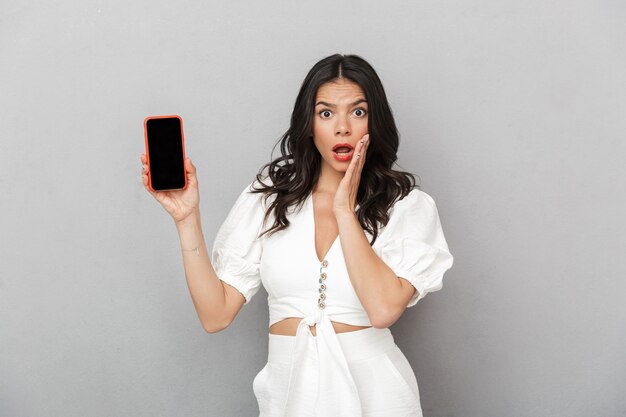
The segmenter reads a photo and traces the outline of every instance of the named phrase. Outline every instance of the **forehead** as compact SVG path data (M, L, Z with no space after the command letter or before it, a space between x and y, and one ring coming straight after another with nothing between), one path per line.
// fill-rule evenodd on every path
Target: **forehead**
M357 84L348 80L333 80L335 81L328 82L321 85L317 92L316 100L333 101L351 100L357 97L364 98L364 93L361 87Z

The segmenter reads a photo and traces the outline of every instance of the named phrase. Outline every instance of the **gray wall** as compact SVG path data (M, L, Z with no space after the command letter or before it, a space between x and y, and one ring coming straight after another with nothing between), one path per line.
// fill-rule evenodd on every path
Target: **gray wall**
M209 244L241 189L271 156L271 148L286 128L299 84L314 61L335 52L360 54L373 64L384 83L401 132L400 167L420 175L422 188L435 198L455 263L444 279L444 287L411 309L391 329L417 374L425 417L540 416L626 416L626 387L625 228L626 4L616 1L526 1L312 2L223 2L119 1L9 2L0 3L0 210L0 416L257 416L251 381L267 360L267 295L262 289L227 330L207 335L200 326L185 283L176 232L171 219L141 186L139 156L144 150L142 120L148 115L177 113L184 118L188 153L198 167L204 230Z

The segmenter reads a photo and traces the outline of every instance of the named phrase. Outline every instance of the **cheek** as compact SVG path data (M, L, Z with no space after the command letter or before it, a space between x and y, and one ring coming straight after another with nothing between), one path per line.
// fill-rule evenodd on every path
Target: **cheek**
M368 131L368 119L363 119L365 120L361 120L354 124L355 132L356 133L365 135Z
M331 123L315 122L314 120L313 127L313 136L315 140L317 146L323 146L326 142L333 141L333 128Z
M317 118L314 118L313 123L313 131L315 135L315 133L322 134L328 129L329 123L325 123Z
M320 151L321 150L319 149L324 147L324 139L326 135L324 133L322 128L321 130L319 124L314 124L313 127L313 133L312 131L313 138L311 139L313 142L318 151Z

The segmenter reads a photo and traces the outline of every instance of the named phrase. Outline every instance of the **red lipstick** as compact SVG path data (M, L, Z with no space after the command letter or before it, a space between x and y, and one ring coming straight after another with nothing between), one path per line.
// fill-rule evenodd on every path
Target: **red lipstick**
M333 148L333 155L335 159L342 162L349 161L352 157L354 151L353 146L347 143L338 143Z

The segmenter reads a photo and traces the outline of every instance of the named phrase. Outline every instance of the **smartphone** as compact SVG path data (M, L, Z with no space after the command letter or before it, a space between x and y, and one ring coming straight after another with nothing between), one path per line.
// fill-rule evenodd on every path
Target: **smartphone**
M147 164L149 168L149 179L148 186L153 191L179 190L187 188L187 177L185 169L185 160L184 137L182 119L179 115L167 115L165 116L152 116L144 118L144 128Z

